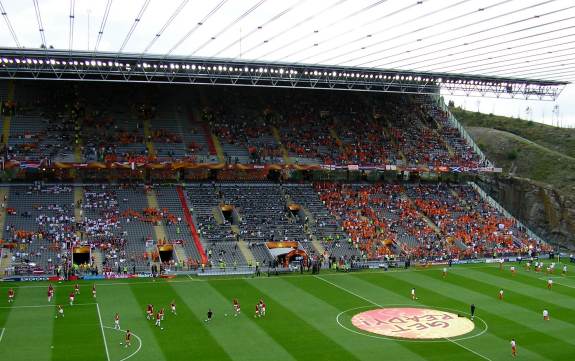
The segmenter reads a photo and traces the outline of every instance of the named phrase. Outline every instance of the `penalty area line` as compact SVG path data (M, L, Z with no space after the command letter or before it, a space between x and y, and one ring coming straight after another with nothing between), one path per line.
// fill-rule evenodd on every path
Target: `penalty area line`
M5 328L1 328L0 335L0 343L2 340L5 332Z

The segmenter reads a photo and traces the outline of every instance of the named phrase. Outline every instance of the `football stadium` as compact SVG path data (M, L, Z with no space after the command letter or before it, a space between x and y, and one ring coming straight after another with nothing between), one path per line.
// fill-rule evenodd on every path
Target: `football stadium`
M0 232L0 361L20 361L319 360L572 360L575 356L575 122L573 107L575 3L571 0L78 0L0 0Z

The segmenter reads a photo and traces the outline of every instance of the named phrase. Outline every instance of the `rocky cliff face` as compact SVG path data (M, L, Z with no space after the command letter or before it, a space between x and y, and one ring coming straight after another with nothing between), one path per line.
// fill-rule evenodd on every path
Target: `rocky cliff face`
M558 243L567 248L575 249L575 195L564 195L559 193L550 186L534 182L527 179L500 175L489 177L485 176L477 180L477 184L481 187L512 214L545 240L554 245Z

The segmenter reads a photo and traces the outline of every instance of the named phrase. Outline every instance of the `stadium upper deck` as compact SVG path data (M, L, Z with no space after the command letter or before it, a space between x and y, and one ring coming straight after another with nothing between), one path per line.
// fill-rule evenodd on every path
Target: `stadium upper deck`
M137 166L180 163L193 164L220 163L254 165L346 166L373 167L421 167L447 170L451 167L481 168L487 164L473 150L435 100L428 96L310 91L276 89L204 87L179 89L162 86L129 87L124 85L72 83L63 88L60 82L13 82L10 97L8 84L3 81L0 91L3 102L4 153L7 167L58 167L75 166L108 167L113 163L133 163Z

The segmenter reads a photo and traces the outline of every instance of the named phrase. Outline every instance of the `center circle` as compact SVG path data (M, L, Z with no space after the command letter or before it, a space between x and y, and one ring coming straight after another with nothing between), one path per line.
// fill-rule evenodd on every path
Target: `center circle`
M357 329L384 336L406 339L414 339L429 340L456 337L473 331L475 326L473 322L466 317L462 317L457 314L441 310L437 310L424 308L404 307L394 307L390 308L382 308L370 310L357 314L352 317L351 322Z

